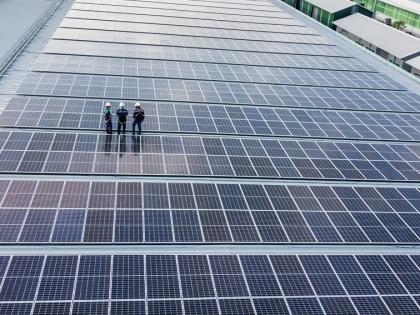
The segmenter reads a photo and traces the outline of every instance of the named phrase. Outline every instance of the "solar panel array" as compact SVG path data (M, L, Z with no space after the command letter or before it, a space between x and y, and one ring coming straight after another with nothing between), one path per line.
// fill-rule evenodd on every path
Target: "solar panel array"
M0 133L0 172L31 173L61 173L159 175L203 176L247 178L260 177L272 178L365 180L374 181L418 181L420 160L419 154L420 146L416 144L402 144L318 141L236 138L227 138L188 136L154 135L127 138L115 136L83 133L75 134L60 132L5 131Z
M418 117L407 113L369 112L362 112L343 110L338 111L318 109L280 108L222 105L217 106L210 104L155 102L145 101L141 103L149 118L143 124L143 129L159 132L247 135L295 137L310 138L348 139L417 141L420 139L419 133L420 121ZM0 117L0 125L22 127L36 127L40 128L102 130L104 123L102 112L103 100L92 100L69 98L51 98L14 96L10 101ZM134 102L126 102L131 115ZM114 129L118 125L114 122Z
M420 256L392 255L383 256L377 255L348 256L296 255L176 255L71 255L67 256L0 256L2 283L0 290L0 313L5 314L68 314L194 314L364 314L389 314L394 313L417 314L419 298Z
M3 197L0 207L0 241L7 243L201 243L372 243L380 244L393 243L417 243L420 237L420 190L412 188L340 186L252 184L171 183L155 182L42 181L38 182L14 180L1 182Z
M8 79L9 100L0 117L0 314L418 314L420 310L420 256L415 246L420 242L420 96L396 72L394 77L383 74L383 65L356 57L356 49L277 2L242 0L76 0L42 52L33 51L14 67L24 80ZM105 135L102 109L107 100L115 107L123 100L130 114L129 133L134 102L140 100L146 114L142 136ZM380 250L399 245L410 246L393 255ZM33 68L29 71L26 60L33 60Z

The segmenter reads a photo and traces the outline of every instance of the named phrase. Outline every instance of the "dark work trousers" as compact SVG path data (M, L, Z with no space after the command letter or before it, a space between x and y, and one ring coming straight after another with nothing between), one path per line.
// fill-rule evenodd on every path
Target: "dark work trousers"
M136 129L136 124L138 127L138 133L140 136L141 132L141 122L139 121L134 120L133 123L132 132L134 136Z
M124 122L118 121L118 126L117 133L120 134L121 130L121 125L122 127L122 131L124 135L126 131L126 122Z
M107 121L106 124L106 130L107 134L112 134L112 121Z

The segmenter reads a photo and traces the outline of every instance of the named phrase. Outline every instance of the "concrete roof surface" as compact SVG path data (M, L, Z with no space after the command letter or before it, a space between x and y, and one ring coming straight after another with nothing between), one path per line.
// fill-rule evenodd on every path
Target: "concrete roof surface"
M358 13L354 14L338 20L334 22L334 24L347 31L383 50L386 51L400 59L415 54L416 52L420 52L420 39L414 37L387 25Z
M337 12L342 10L356 5L355 3L349 0L306 0L306 2L310 3L322 9L331 13Z
M401 8L414 13L420 14L420 3L409 0L380 0L382 1L389 4L393 5L393 6Z

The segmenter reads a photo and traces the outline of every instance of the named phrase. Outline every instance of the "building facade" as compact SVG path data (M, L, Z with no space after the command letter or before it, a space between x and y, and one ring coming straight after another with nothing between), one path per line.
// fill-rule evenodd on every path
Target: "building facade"
M369 0L352 0L361 5L371 11L390 18L394 21L400 21L404 22L408 26L420 30L420 5L406 0L404 1ZM414 7L417 6L417 9Z
M299 10L305 14L315 19L321 23L327 26L332 28L334 21L355 13L358 12L365 15L370 16L373 14L370 11L358 5L353 3L349 0L327 1L329 0L282 0L286 3L295 8Z

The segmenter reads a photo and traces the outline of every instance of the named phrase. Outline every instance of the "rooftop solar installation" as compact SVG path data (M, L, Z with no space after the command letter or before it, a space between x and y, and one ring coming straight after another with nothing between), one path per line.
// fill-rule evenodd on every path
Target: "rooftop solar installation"
M0 291L0 311L4 313L25 314L86 314L280 314L388 314L404 310L407 314L418 314L417 295L420 288L411 280L419 278L419 256L393 255L342 256L338 255L176 255L71 255L67 256L0 256L2 283Z
M66 72L73 67L71 72L81 74L95 73L108 75L100 79L104 81L111 81L113 76L136 77L147 77L204 80L209 81L232 82L289 85L329 86L349 88L384 89L398 90L403 88L398 83L382 78L379 73L343 72L320 69L302 69L289 67L283 68L232 65L165 61L135 60L130 63L124 64L123 60L96 57L92 58L86 57L82 61L80 57L73 58L69 57L55 56L55 60L48 56L44 55L50 64L46 64L40 61L41 65L35 65L34 70L41 69L54 73ZM71 75L66 75L67 80L71 80ZM89 81L99 80L95 78Z
M311 243L326 244L331 243L378 244L397 243L416 244L420 237L420 191L414 187L406 188L342 186L235 184L220 183L216 184L196 182L174 182L166 183L149 181L145 182L51 181L14 181L2 181L4 199L0 206L0 241L4 243L116 243L264 243Z
M0 314L134 314L229 314L332 314L420 314L420 84L277 0L61 0L49 19L0 80ZM132 114L137 100L146 112L141 135L131 135ZM124 102L129 115L126 134L116 135L118 103ZM111 102L114 134L106 135L103 109L107 101Z
M226 64L230 66L242 65L243 66L260 66L290 68L334 70L348 70L364 72L374 72L369 65L360 63L352 58L327 55L313 55L282 53L284 54L276 54L260 52L239 52L226 50L187 48L159 46L104 43L78 42L76 46L73 40L51 40L44 50L49 55L40 55L38 61L37 67L52 67L54 63L64 63L65 67L71 67L67 60L73 60L73 64L82 67L95 66L83 60L97 60L104 60L106 65L111 62L116 66L125 64L131 68L138 68L138 65L145 61L151 64L154 60L167 61L188 61L192 63L215 64ZM108 60L99 57L114 57ZM64 55L64 52L73 54L71 55Z
M192 103L177 103L144 101L142 105L148 114L148 118L143 124L143 130L158 132L194 133L215 134L272 136L286 137L351 139L415 141L420 139L419 129L420 123L418 117L405 113L365 111L361 111L314 109L307 109L287 107L280 108L225 105ZM0 125L21 127L44 128L94 130L102 129L104 123L101 111L104 105L104 101L100 99L89 100L78 98L68 98L25 96L14 96L0 115ZM127 102L128 111L131 115L135 102Z

